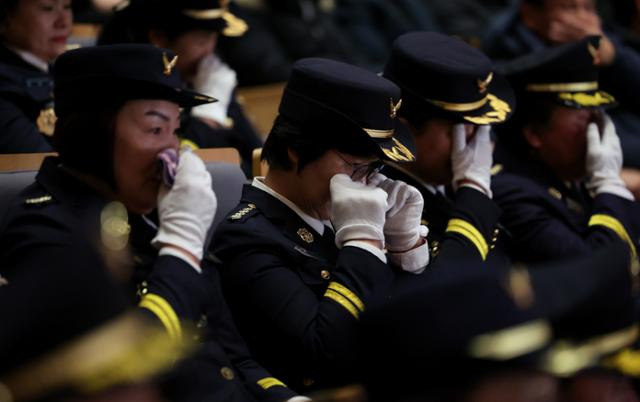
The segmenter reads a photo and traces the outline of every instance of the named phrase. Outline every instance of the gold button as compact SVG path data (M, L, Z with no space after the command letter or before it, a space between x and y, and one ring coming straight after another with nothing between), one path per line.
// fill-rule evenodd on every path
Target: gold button
M493 232L494 236L498 236L500 232L500 229L496 228Z
M313 379L309 378L305 378L304 380L303 378L303 384L305 387L309 387L313 385L315 381Z
M491 244L490 247L491 250L495 249L495 244Z
M234 373L232 369L228 367L224 366L226 367L222 367L220 371L223 378L230 381L234 379Z
M331 276L330 272L327 270L322 270L320 274L323 280L329 280Z

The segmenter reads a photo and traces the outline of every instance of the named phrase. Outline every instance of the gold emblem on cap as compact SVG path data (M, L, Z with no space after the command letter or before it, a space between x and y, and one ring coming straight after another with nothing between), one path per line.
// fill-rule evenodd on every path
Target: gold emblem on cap
M308 230L305 228L301 228L297 230L298 237L299 236L304 242L308 243L312 243L314 241L314 237L312 233Z
M37 124L38 130L42 133L47 136L51 136L53 135L57 118L54 111L53 107L48 107L41 110L36 122Z
M493 78L493 72L490 72L486 79L483 80L479 79L477 80L477 84L479 88L479 92L482 94L486 93L489 85L491 82Z
M178 58L178 55L175 55L171 61L169 61L167 55L163 51L162 59L164 67L163 74L168 76L171 75L172 70L175 66L177 62Z
M399 100L395 106L392 98L390 98L390 116L393 120L394 119L396 118L397 112L400 108L402 104L402 99L399 99Z
M595 65L599 65L601 60L600 57L600 53L598 49L592 44L588 42L587 48L589 52L593 59L593 64Z

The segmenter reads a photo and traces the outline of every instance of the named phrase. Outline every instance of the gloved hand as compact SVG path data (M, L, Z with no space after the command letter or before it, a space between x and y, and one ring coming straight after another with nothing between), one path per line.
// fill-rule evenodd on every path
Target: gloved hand
M387 209L387 194L381 189L375 186L353 181L347 174L337 174L332 177L330 182L332 223L336 231L335 238L336 244L340 249L350 240L367 240L380 241L383 247L385 240L383 230L385 222L385 213Z
M453 187L455 191L461 186L469 186L477 189L483 192L490 198L492 197L491 184L492 146L490 136L490 126L487 125L479 126L475 135L467 144L466 139L465 124L460 123L453 126L452 147L451 157L453 172Z
M387 249L391 252L403 252L414 248L420 238L425 237L428 231L425 226L421 225L421 218L423 210L424 202L422 195L417 189L401 181L390 179L379 173L377 173L369 178L369 184L382 188L387 194L387 201L388 209L386 213L386 221L384 227L384 232Z
M586 164L587 180L586 187L597 194L604 193L611 193L630 200L634 199L632 194L626 187L620 176L623 160L620 142L616 132L615 126L609 116L604 115L603 123L603 129L601 134L597 123L590 123L587 129L587 147Z
M204 244L207 232L213 220L217 206L216 196L211 187L211 177L202 160L188 149L184 148L181 153L173 186L170 190L162 184L158 194L159 229L152 243L155 247L161 248L161 253L165 246L176 246L187 251L196 257L198 261L202 259ZM193 264L193 259L171 247L171 254Z
M236 73L218 57L212 53L201 60L198 67L198 71L193 81L193 85L195 90L206 95L216 98L218 102L197 106L192 109L192 115L202 118L212 120L224 126L227 126L227 113L229 105L233 96L233 91L237 84Z

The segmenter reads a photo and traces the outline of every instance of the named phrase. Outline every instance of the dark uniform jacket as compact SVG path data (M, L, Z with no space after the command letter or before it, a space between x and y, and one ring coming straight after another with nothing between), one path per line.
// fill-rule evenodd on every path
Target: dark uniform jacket
M336 248L332 229L326 228L322 237L284 203L260 189L246 184L239 206L218 226L210 249L222 263L221 273L223 290L240 331L245 338L253 355L275 375L300 392L353 381L356 375L352 359L355 350L357 326L360 314L367 308L384 301L388 296L394 277L391 268L371 253L358 247L348 246L341 249Z
M213 128L196 117L190 115L190 113L184 113L180 131L180 137L184 140L188 140L199 148L212 148L231 147L237 149L242 159L242 168L244 172L248 177L252 177L252 172L251 168L252 160L252 153L254 149L262 147L262 142L255 130L253 126L247 118L241 105L234 99L230 103L228 110L228 116L232 121L232 126L229 128Z
M35 182L24 190L9 213L6 229L1 235L0 274L9 282L8 288L21 288L11 300L3 298L3 290L0 286L0 311L3 318L0 334L0 355L13 354L15 359L24 359L23 353L32 354L30 343L37 346L48 343L52 327L61 328L60 333L67 336L73 334L76 326L93 319L90 308L82 306L87 316L76 316L78 306L70 305L62 320L48 309L47 300L40 298L42 292L55 298L56 281L77 281L86 266L101 266L107 277L109 254L100 235L101 212L108 201L61 168L58 159L49 157L44 162ZM193 401L283 401L296 395L270 375L250 357L244 343L237 333L220 290L216 272L204 263L202 276L181 259L171 256L159 256L149 243L156 231L147 219L134 215L129 218L130 231L129 243L134 263L134 281L138 284L140 310L159 321L172 338L180 339L185 322L196 323L202 328L202 347L193 357L182 362L169 382L170 400ZM85 303L89 306L99 305L100 299L89 298ZM28 311L14 310L16 305ZM130 291L130 299L134 299L135 292Z
M53 80L49 75L24 61L16 54L0 44L0 153L46 152L53 150L47 138L39 129L36 123L42 111L52 107L52 100Z
M504 212L502 221L511 234L510 252L514 260L528 262L542 262L588 254L605 244L621 239L630 245L634 255L638 242L640 211L640 204L612 194L603 193L592 198L581 183L566 185L540 163L524 159L516 163L510 163L494 176L492 183L494 198Z
M424 200L422 223L428 227L429 231L427 238L431 253L430 267L427 271L427 275L450 276L462 275L466 269L479 269L489 266L498 274L503 272L508 266L505 247L505 234L501 232L501 226L499 222L502 212L498 205L487 196L472 188L462 187L451 197L438 192L434 193L424 183L419 181L405 171L394 166L385 166L383 173L391 179L404 181L419 190Z

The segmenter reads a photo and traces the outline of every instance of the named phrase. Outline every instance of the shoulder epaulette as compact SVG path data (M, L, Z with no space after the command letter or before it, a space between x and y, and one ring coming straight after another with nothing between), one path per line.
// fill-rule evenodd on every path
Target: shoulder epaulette
M247 218L255 214L257 211L256 205L252 203L247 204L242 204L238 206L236 210L235 210L228 216L228 220L234 222L242 222Z
M44 194L44 195L33 197L27 198L24 200L24 204L28 206L41 206L48 205L53 200L52 196L48 194Z
M493 177L503 171L503 165L501 164L496 164L491 168L490 172Z

